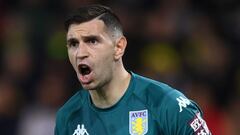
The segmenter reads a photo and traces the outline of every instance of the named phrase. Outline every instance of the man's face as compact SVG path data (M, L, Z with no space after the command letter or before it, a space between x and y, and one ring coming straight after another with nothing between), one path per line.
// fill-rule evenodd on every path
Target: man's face
M90 21L79 24L74 24L70 25L67 35L67 43L69 59L73 67L77 74L78 79L84 88L90 90L94 90L98 89L102 87L111 80L115 61L114 59L115 49L114 41L108 33L103 21L95 19Z

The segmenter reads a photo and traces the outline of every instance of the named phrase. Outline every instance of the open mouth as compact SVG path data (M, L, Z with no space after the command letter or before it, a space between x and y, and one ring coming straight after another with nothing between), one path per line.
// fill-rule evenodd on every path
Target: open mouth
M80 64L78 67L80 74L84 75L82 76L90 74L92 70L91 69L88 65L84 64Z

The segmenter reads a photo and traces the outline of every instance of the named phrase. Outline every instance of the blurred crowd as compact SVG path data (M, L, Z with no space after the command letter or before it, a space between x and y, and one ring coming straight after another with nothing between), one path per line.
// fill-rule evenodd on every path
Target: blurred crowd
M214 135L236 135L240 133L240 111L239 107L240 101L240 52L240 3L236 0L125 0L10 0L0 1L0 135L53 135L55 116L57 109L72 95L81 87L69 62L66 49L65 31L63 24L68 13L82 5L99 3L110 6L119 16L123 24L125 35L128 40L128 46L123 59L127 69L142 75L164 82L181 91L198 103L204 112L204 116L210 129Z

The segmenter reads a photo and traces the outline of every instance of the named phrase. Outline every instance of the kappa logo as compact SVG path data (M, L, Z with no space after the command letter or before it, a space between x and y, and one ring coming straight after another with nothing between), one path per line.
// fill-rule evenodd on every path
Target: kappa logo
M131 135L145 135L147 133L148 129L148 110L142 110L140 111L130 111L129 114L129 131Z
M73 134L74 135L89 135L83 124L82 123L81 127L79 123L77 126L77 130L76 128Z
M180 109L179 112L182 112L182 109L183 107L186 108L188 104L189 106L191 102L186 98L184 98L181 96L175 99L179 102L178 103Z

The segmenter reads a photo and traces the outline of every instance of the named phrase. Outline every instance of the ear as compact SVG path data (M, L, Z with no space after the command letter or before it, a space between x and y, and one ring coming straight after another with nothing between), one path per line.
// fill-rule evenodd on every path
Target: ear
M127 41L125 37L123 36L122 36L116 41L115 50L114 59L117 60L119 60L121 57L122 59L122 57L124 54L125 49L127 45Z

